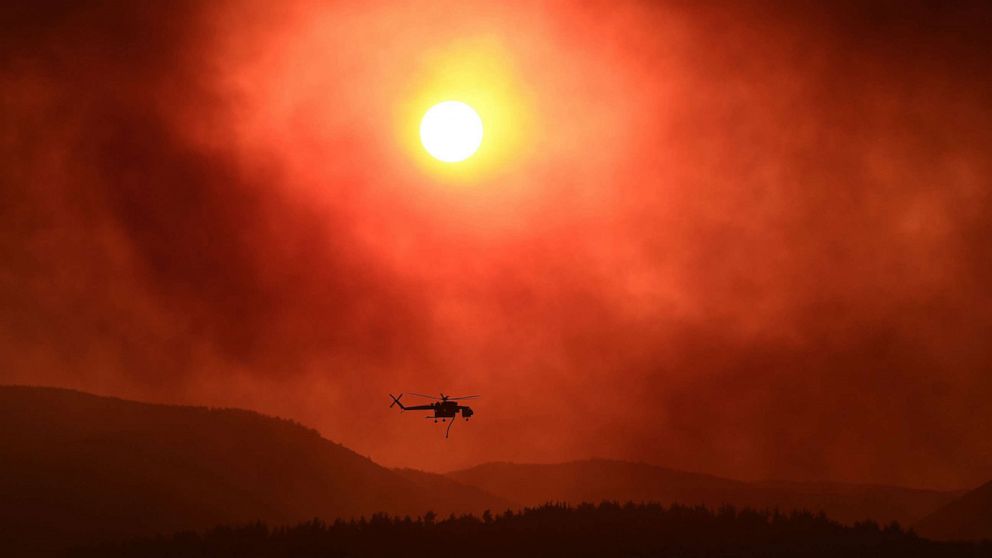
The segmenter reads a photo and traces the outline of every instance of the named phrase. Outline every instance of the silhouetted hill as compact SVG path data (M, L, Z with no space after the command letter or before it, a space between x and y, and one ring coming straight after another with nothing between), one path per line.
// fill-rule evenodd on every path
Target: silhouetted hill
M479 511L504 507L506 502L470 488L462 495L453 481L442 491L384 468L298 424L242 410L147 404L59 389L0 386L0 548L54 548L66 543L208 527L225 523L261 520L276 524L293 523L316 517L329 519L379 512L421 514L430 508L440 513Z
M399 519L380 514L361 521L324 523L316 519L294 527L273 529L261 524L216 528L204 533L178 533L170 536L76 549L71 555L77 558L201 558L227 556L243 558L338 557L416 557L460 556L476 558L581 557L751 558L756 557L796 558L974 558L990 556L992 544L934 542L922 539L895 526L880 527L871 521L845 527L823 516L804 512L781 513L723 508L717 510L671 506L603 503L572 508L557 505L477 517Z
M870 519L884 523L895 521L907 526L961 494L886 486L850 485L835 483L752 483L674 470L646 464L606 460L589 460L557 464L527 464L491 463L449 473L450 478L522 504L532 506L551 501L575 504L586 501L656 501L664 504L676 502L688 505L703 505L714 507L728 504L742 507L822 510L835 519L846 522Z
M942 540L970 540L987 539L992 540L992 481L967 493L927 516L916 525L916 530L926 537Z
M437 506L434 510L444 510L465 509L467 501L470 509L481 510L489 509L494 512L509 509L517 509L521 507L519 504L497 496L477 487L458 482L445 475L427 472L406 468L395 468L393 472L414 483L433 496Z

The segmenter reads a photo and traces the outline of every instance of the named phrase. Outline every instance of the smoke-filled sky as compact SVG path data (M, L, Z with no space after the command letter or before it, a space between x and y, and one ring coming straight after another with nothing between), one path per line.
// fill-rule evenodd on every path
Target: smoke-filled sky
M600 456L641 461L740 478L827 479L951 488L975 486L992 478L992 152L991 9L986 2L627 2L242 2L14 2L0 11L0 383L55 385L143 400L247 407L297 420L383 464L445 471L490 460L541 462ZM487 133L478 156L456 170L429 161L416 141L417 120L426 106L450 98L474 102ZM387 392L480 393L471 422L457 424L446 442L439 425L388 408Z

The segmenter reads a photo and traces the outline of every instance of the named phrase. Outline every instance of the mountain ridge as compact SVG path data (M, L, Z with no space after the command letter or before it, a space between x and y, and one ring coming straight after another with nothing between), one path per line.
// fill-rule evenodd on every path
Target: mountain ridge
M869 518L884 523L895 521L908 526L959 495L960 491L943 491L874 484L854 484L830 482L764 481L741 481L704 473L687 472L646 463L597 458L553 464L518 464L504 461L485 463L465 469L448 472L449 476L462 483L476 486L498 496L530 506L556 501L575 504L585 501L653 501L713 507L728 504L743 507L822 510L835 519L848 523Z
M913 526L921 535L938 540L976 540L985 539L992 540L992 480L970 491L929 514Z
M60 388L0 385L0 496L8 505L0 506L0 548L48 548L257 521L280 525L321 517L326 520L370 515L381 511L393 515L480 513L538 505L546 502L651 501L689 505L822 509L835 519L850 521L870 517L882 523L893 519L907 525L951 501L959 494L894 487L847 485L840 483L753 483L634 462L595 459L553 464L487 463L445 475L404 468L388 469L294 421L242 409L148 403Z
M505 504L473 488L462 493L452 486L443 497L343 446L322 438L316 431L288 420L273 418L252 411L143 403L58 388L0 386L0 494L10 505L0 506L0 544L45 545L159 533L260 520L279 525L315 518L355 517L385 511L395 514L450 513L476 512Z

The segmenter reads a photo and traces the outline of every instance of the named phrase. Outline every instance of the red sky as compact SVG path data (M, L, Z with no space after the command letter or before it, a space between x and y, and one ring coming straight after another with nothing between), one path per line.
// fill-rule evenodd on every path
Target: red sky
M460 2L173 2L139 7L130 2L41 2L0 8L0 382L62 386L144 400L247 407L297 420L386 465L448 470L490 460L553 461L598 456L637 460L740 478L828 479L958 488L992 478L992 193L992 87L988 75L990 11L983 3L874 2L654 3ZM468 83L498 106L477 164L459 175L441 170L409 143L410 113L451 82ZM481 393L472 422L456 425L448 441L432 423L387 409L387 392Z

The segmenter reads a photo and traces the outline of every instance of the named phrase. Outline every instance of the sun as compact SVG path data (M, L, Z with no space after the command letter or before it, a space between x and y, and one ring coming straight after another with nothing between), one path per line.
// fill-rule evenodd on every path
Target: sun
M455 163L463 161L474 155L481 145L483 137L483 123L477 112L469 105L459 101L449 100L434 105L423 116L420 126L420 139L426 151L435 158L446 163Z

